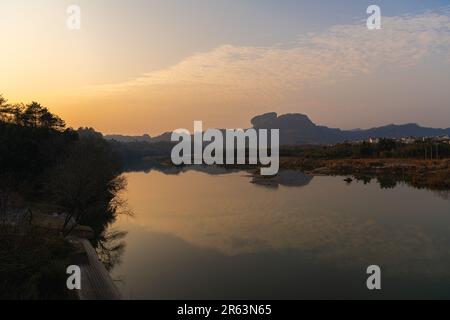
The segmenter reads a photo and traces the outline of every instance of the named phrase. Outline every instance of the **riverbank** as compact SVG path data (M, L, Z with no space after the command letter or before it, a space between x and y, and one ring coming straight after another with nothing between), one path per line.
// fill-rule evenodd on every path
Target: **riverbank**
M348 158L332 159L314 158L307 156L280 156L280 170L290 170L301 171L309 175L321 175L342 176L351 177L351 179L360 180L368 182L372 179L377 179L383 187L393 187L398 182L403 182L417 188L424 188L439 191L446 191L450 190L450 159L432 160L426 160L414 158ZM155 169L172 174L183 170L186 166L177 166L173 165L170 158L164 157L154 158L147 158L140 162L140 166L129 168L130 171L148 171ZM271 184L272 177L264 177L260 176L260 167L256 165L236 165L218 165L217 167L233 170L244 170L249 172L256 178L258 183Z
M311 175L333 175L352 176L354 179L366 181L375 178L381 179L386 181L387 185L391 182L404 182L417 188L425 188L433 190L450 190L450 159L438 160L396 159L338 159L330 160L314 159L295 157L280 157L280 169L300 170Z
M82 239L78 238L76 240L84 251L86 258L80 263L81 275L81 289L77 292L80 300L121 300L122 298L120 293L116 287L113 280L103 264L99 259L95 250L87 239Z
M89 240L94 239L95 233L92 227L77 225L73 230L70 236L66 238L72 245L74 249L70 257L70 262L80 267L81 271L81 289L76 291L79 300L121 300L121 295L115 285L113 280L103 264L100 260L96 251ZM40 215L33 219L37 225L46 229L56 231L61 230L63 220L59 218L45 215Z
M0 299L37 300L120 300L121 296L107 270L99 258L89 239L94 239L95 232L91 227L76 225L70 235L65 237L61 231L65 220L57 216L26 211L25 213L18 213L0 222L0 278ZM66 283L68 275L65 270L72 265L80 266L81 272L81 290L68 290Z

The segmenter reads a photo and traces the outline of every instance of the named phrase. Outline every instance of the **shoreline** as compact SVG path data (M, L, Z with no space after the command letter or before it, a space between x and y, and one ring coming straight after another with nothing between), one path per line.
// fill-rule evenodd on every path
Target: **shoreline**
M350 176L356 180L369 181L372 179L377 179L382 180L384 185L388 187L396 182L403 182L419 189L426 189L438 191L450 191L450 159L430 160L411 158L355 158L325 159L295 156L280 156L279 170L289 170L300 171L308 175L315 176ZM130 170L124 172L143 171L154 169L173 173L177 170L182 171L186 166L182 165L178 166L172 164L169 158L165 157L154 157L146 159ZM246 171L260 180L268 180L273 179L273 176L261 176L259 165L247 165L213 165L213 167L232 170L241 170Z
M79 300L122 300L122 297L111 276L101 261L100 261L96 252L90 241L84 238L75 238L74 240L83 248L86 258L80 263L81 275L81 289L77 291Z
M111 276L102 262L101 262L97 253L90 241L94 236L94 231L90 226L77 225L69 236L65 238L75 247L75 251L71 255L70 261L75 265L79 266L81 270L81 290L74 290L79 300L122 300L121 294L115 285ZM63 221L58 217L54 217L41 214L35 214L33 218L33 222L40 227L44 229L56 231L60 231Z
M355 180L385 179L394 182L404 182L414 187L422 189L424 188L432 190L450 190L450 159L436 160L422 160L406 158L402 159L389 158L371 159L337 159L331 160L313 159L293 157L282 157L280 160L280 169L300 170L310 175L345 176L352 176Z

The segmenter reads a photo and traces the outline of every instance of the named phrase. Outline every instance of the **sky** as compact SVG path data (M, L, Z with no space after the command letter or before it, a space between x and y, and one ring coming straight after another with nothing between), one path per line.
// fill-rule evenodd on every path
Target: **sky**
M282 113L305 113L317 124L348 129L365 128L394 123L418 123L425 126L450 127L450 10L450 0L305 1L301 0L73 0L1 0L0 5L0 92L11 102L28 102L37 100L62 117L71 127L89 126L105 133L154 135L178 128L192 129L194 120L203 120L205 128L229 128L248 127L253 116L272 111ZM382 14L382 30L370 30L366 27L367 7L372 4L380 6ZM81 7L81 30L69 30L66 25L68 6L73 4Z

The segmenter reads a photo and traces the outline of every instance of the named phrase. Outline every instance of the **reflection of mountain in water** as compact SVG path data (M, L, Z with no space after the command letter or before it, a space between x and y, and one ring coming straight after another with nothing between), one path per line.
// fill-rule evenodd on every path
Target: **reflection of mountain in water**
M156 163L150 163L146 162L145 170L143 167L128 168L127 172L144 172L147 174L153 171L160 172L169 175L177 175L191 171L205 173L209 175L224 175L245 171L241 169L233 169L217 166L198 165L182 166L167 166ZM272 188L278 188L279 186L296 187L302 187L307 185L312 181L313 177L312 175L308 175L300 171L290 170L280 170L277 176L261 176L258 174L252 172L251 175L253 178L250 182L261 186Z
M128 167L125 171L130 173L133 172L142 172L149 173L155 171L163 173L167 175L176 175L187 172L192 171L201 172L212 175L217 175L228 174L243 171L238 169L231 169L223 167L216 166L198 165L175 166L167 165L163 165L156 162L147 162L139 166Z
M281 184L281 186L292 187L302 187L308 185L312 181L313 177L312 175L308 175L304 173L299 171L289 170L281 170L277 176L271 177L266 177L258 175L254 175L253 179L251 182L258 185L269 187L278 188Z

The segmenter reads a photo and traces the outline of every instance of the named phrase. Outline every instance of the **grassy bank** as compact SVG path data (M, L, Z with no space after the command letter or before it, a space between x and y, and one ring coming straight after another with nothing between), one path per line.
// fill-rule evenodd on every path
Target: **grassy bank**
M392 158L384 159L315 159L296 157L282 157L280 160L280 168L285 169L300 170L313 175L341 175L352 176L356 179L366 181L375 178L384 181L387 187L390 183L403 182L418 188L425 188L433 190L450 190L450 159L439 160L397 159Z
M76 295L67 289L66 284L67 275L65 273L66 268L73 263L73 255L77 252L72 244L63 237L60 232L36 226L20 227L0 224L0 299L12 300L57 299L77 299Z

